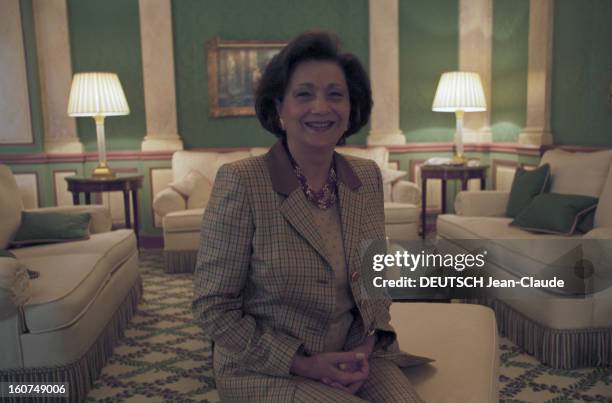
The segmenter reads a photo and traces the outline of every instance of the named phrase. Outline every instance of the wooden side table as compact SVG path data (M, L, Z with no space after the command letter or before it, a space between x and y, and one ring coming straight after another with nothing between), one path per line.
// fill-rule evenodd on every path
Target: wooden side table
M134 216L134 225L133 227L138 244L139 234L138 189L142 188L143 175L131 175L127 176L119 176L112 178L98 178L71 176L65 178L68 185L68 190L72 193L74 206L80 204L79 193L84 193L86 204L91 204L91 192L103 192L122 191L123 193L125 220L126 228L132 228L130 213L129 192L132 191L132 205Z
M480 179L481 190L484 190L486 186L486 172L489 165L477 166L455 165L421 165L422 197L422 209L421 213L422 231L422 239L426 239L426 211L427 179L441 179L442 183L442 213L446 213L446 190L447 180L461 180L461 186L462 190L467 190L468 179Z

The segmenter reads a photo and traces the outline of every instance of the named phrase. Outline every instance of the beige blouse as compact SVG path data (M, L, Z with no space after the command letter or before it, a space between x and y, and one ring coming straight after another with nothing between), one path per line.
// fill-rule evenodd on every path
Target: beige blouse
M315 223L319 231L325 245L327 254L327 258L331 265L334 272L335 286L336 295L334 308L329 327L327 328L324 351L328 352L335 351L342 351L350 327L354 319L352 311L355 305L348 282L348 275L342 236L340 213L337 202L333 207L324 210L310 204Z

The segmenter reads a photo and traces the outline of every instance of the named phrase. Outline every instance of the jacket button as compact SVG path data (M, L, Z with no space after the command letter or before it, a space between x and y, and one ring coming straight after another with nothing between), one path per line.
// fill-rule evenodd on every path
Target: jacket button
M353 282L357 281L360 277L360 273L356 271L353 271L351 275L351 279Z

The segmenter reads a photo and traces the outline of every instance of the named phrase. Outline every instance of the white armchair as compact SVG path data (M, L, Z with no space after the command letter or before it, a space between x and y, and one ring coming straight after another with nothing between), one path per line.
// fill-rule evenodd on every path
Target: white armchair
M162 219L165 267L166 272L189 272L193 271L200 238L200 229L202 217L217 170L225 163L266 153L268 148L253 148L249 150L225 153L192 151L176 151L172 158L173 183L155 195L153 202L153 209ZM406 174L389 168L389 152L383 147L366 148L342 147L337 150L341 153L374 160L381 169L385 186L385 226L388 237L397 240L418 239L420 190L414 183L398 179ZM183 180L189 175L193 176L193 183Z
M419 187L415 183L400 179L408 173L389 168L389 153L387 149L383 147L362 148L350 147L339 147L338 152L345 154L373 160L377 163L382 173L385 202L385 228L387 237L394 240L409 240L418 238L419 221L420 219L419 215L421 202L421 192Z

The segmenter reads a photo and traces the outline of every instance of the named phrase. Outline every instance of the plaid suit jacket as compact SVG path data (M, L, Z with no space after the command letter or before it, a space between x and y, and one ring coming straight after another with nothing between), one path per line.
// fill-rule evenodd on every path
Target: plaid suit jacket
M306 354L316 354L323 350L326 327L330 319L335 299L333 271L325 255L325 248L310 213L307 200L293 171L291 163L282 143L278 142L264 155L226 164L219 169L202 223L201 242L195 270L193 307L195 319L215 343L214 366L220 396L248 397L250 401L258 400L283 377L289 377L292 359L298 350ZM335 154L334 158L338 179L338 199L341 213L342 231L351 290L356 304L355 319L347 337L345 349L349 350L362 342L369 332L377 330L380 338L375 354L391 359L399 365L416 364L406 355L399 352L393 330L389 324L389 299L370 298L366 295L365 278L361 273L360 248L363 240L385 240L382 180L380 172L373 161Z

